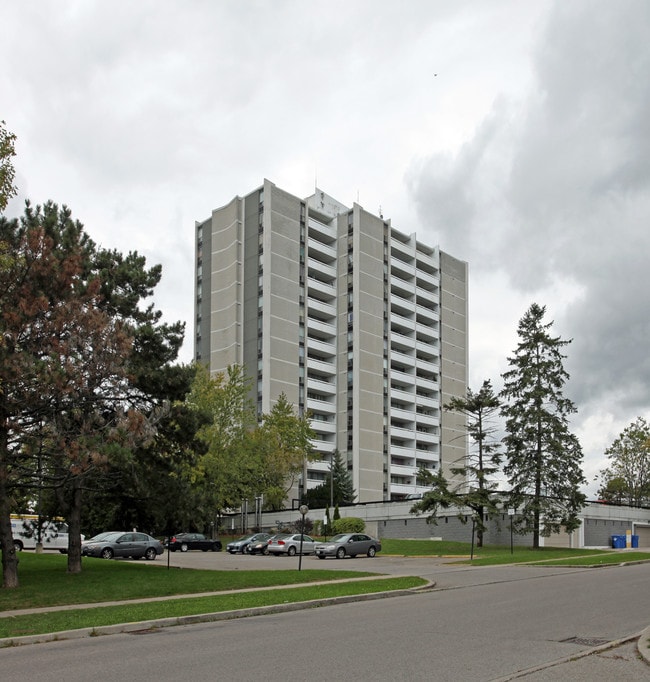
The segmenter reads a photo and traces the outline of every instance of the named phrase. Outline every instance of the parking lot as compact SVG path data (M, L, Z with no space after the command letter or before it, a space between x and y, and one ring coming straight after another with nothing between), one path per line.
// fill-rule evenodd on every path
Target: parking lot
M164 553L148 565L167 566L178 568L190 568L212 570L284 570L293 569L298 570L300 557L231 554L224 551L218 553L196 551ZM321 560L312 555L302 556L301 569L355 570L362 572L373 572L417 575L418 571L412 563L409 570L405 570L406 559L399 557L382 556L380 551L373 559L362 555L356 558L347 557L341 560L332 558ZM428 559L426 563L433 564L433 559Z

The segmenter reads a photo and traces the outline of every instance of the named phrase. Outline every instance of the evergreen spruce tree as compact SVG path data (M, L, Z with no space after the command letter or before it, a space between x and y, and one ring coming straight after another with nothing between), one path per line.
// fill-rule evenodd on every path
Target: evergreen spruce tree
M533 303L520 321L518 327L519 344L509 362L510 369L503 374L504 384L501 396L504 401L502 414L506 421L506 435L503 440L506 450L506 463L504 470L511 487L512 503L517 509L517 520L520 533L533 532L533 548L538 548L540 535L547 536L562 529L570 532L579 526L578 514L586 499L579 489L585 481L581 466L583 456L579 440L569 430L569 415L576 412L575 404L563 395L563 388L569 377L563 366L563 348L571 342L550 335L549 330L553 323L543 323L546 307Z
M339 451L337 449L334 453L334 457L332 465L332 469L326 480L326 486L330 485L329 476L333 476L334 502L337 505L345 505L353 503L356 496L351 475L346 466Z
M339 451L335 450L332 461L331 469L327 474L324 482L318 486L306 491L302 500L312 508L323 507L328 506L331 502L336 505L348 505L354 502L356 495L353 484L351 475L346 466Z
M438 510L456 507L459 511L459 519L467 521L466 508L472 509L471 519L476 531L477 546L482 547L486 525L485 516L499 514L497 486L494 476L499 470L501 462L500 444L494 437L495 427L492 422L500 407L499 397L495 395L490 380L485 380L477 393L468 388L465 398L455 397L448 403L444 405L444 409L462 414L466 417L466 430L473 442L468 455L453 463L449 468L450 472L459 478L461 482L452 487L441 471L433 472L428 469L420 469L417 474L418 484L429 486L430 490L410 509L413 514L428 513L427 522L435 524Z

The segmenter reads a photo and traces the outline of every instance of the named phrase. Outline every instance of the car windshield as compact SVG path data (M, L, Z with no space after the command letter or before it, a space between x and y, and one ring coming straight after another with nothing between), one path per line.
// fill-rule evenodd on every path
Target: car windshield
M339 542L347 540L350 537L349 534L339 534L332 537L331 542Z
M122 532L105 532L97 535L93 537L89 540L87 542L111 541L115 539L123 534Z

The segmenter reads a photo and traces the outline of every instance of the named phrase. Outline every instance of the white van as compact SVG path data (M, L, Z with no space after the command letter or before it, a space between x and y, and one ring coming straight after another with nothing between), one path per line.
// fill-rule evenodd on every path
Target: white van
M25 549L35 549L38 537L38 516L30 514L11 515L11 526L16 552ZM41 542L44 550L57 550L62 553L67 553L68 547L68 526L63 519L55 519L43 522L41 530Z

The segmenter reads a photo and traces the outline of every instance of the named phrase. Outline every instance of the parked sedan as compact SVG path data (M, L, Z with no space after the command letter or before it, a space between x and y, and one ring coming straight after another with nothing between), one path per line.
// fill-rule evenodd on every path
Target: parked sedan
M369 557L374 557L377 551L381 551L381 545L380 541L368 535L359 533L347 533L334 536L330 541L316 544L314 550L319 559L324 559L329 556L341 559L347 556L356 556L363 553Z
M272 536L269 538L251 542L246 546L244 552L247 554L256 554L269 555L268 546L270 542L277 538L284 537L288 534L278 534Z
M301 551L301 533L279 536L270 541L268 547L268 552L277 556L283 554L290 556L294 556ZM310 554L314 553L315 542L310 536L302 535L302 554Z
M272 536L267 533L257 533L255 534L247 535L227 544L226 549L230 554L243 553L248 545L252 542L258 542L262 540L267 540Z
M144 557L148 560L153 560L164 551L162 544L156 539L144 533L134 532L114 532L110 533L103 533L82 543L82 556L97 557L105 559L110 559L120 557L130 557L137 559Z
M174 551L178 550L184 552L191 550L201 550L205 552L210 551L221 551L222 547L221 541L207 538L205 535L197 533L178 533L169 540L168 547L170 551Z

